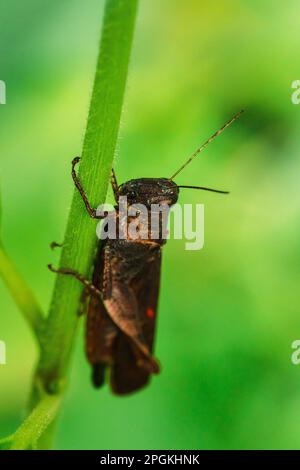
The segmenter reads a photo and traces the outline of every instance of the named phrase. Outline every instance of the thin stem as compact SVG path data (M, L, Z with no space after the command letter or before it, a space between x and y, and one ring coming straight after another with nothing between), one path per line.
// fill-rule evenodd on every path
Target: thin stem
M36 449L38 441L48 427L53 421L57 414L61 399L60 395L45 395L36 407L14 434L10 437L11 444L9 448L11 450L17 450Z
M33 332L38 342L40 342L44 323L44 318L40 307L32 291L17 270L15 266L5 251L3 246L0 241L0 275L5 283L13 298Z
M134 28L138 0L107 0L106 3L102 34L94 84L82 154L79 175L91 202L96 206L105 201L118 134ZM63 393L68 373L71 354L78 322L78 313L82 291L82 286L75 280L66 276L57 276L49 314L42 339L41 355L34 382L32 398L32 407L40 400L39 386L51 393ZM70 211L60 263L60 267L70 267L89 277L92 267L96 244L96 222L88 217L79 195L75 191Z

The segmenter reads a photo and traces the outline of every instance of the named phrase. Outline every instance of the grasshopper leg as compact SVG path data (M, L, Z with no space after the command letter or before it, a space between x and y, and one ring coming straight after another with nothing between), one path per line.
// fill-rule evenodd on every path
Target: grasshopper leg
M93 295L98 296L96 297L102 298L102 296L101 292L93 283L88 280L78 272L75 270L68 268L63 268L55 269L50 263L48 266L49 270L57 274L68 275L72 276L75 278L84 285L87 290L88 291Z
M90 203L83 187L76 173L75 168L78 163L79 163L80 159L80 157L75 157L72 162L72 172L71 172L74 183L79 192L80 195L85 205L87 211L91 218L98 219L102 219L106 217L106 216L101 215L97 214L97 210L92 207Z
M116 175L114 169L112 169L111 176L111 183L115 199L115 200L118 204L119 194L119 188L117 182Z
M58 247L61 248L63 247L63 244L55 242L54 240L50 245L51 250L53 250Z

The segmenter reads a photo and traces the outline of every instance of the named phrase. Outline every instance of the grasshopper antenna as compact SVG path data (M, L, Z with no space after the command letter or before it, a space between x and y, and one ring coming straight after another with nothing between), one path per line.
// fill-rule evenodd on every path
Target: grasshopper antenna
M193 189L204 190L213 192L223 194L229 194L229 191L220 190L206 187L198 186L180 185L179 184L178 188L186 188Z
M210 142L216 138L219 135L231 124L245 111L243 110L242 110L237 113L220 129L211 136L202 146L198 148L188 160L173 174L170 179L173 180L190 162L201 152L208 146Z

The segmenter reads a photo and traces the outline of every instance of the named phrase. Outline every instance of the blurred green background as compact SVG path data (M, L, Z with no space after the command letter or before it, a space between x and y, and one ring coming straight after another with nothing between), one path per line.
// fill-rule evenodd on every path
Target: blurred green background
M225 449L300 448L300 368L291 364L291 342L300 337L299 297L300 267L299 129L300 107L291 103L291 82L300 78L298 58L300 45L299 24L300 4L295 0L281 2L250 0L207 1L191 0L141 0L115 170L120 181L136 177L169 176L213 132L243 106L247 112L179 176L177 182L182 184L209 185L231 190L230 197L186 190L181 193L181 203L205 203L205 248L201 251L184 251L184 241L169 241L164 251L159 322L156 352L164 371L143 391L127 398L113 397L107 389L96 391L90 385L90 372L83 353L83 330L79 334L73 363L71 381L60 421L56 444L58 449ZM45 267L48 262L57 262L58 256L49 250L49 242L62 239L73 188L69 174L70 160L81 151L95 64L103 1L29 0L22 2L14 0L2 4L0 22L0 78L7 83L7 106L0 106L1 188L3 211L3 238L8 251L46 310L55 278ZM0 367L0 436L12 433L21 421L37 353L30 333L7 291L0 283L0 339L6 340L8 365Z

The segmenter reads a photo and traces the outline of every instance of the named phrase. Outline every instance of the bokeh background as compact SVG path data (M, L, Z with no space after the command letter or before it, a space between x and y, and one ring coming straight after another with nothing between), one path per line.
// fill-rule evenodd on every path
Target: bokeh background
M243 106L247 112L176 179L180 184L209 185L231 190L230 196L185 190L181 195L181 202L205 203L205 248L199 252L184 251L184 241L169 241L164 252L159 321L156 351L164 370L144 391L127 398L113 397L108 390L94 391L90 384L90 372L83 353L83 330L79 334L73 363L71 380L60 422L56 443L57 449L225 449L300 448L300 367L291 364L291 342L300 337L299 294L300 270L299 126L300 107L291 103L291 82L300 78L298 55L300 48L299 23L300 5L296 0L281 2L250 0L207 1L191 0L141 0L117 155L116 171L120 181L141 176L170 176L198 145ZM41 304L47 310L54 279L45 266L59 256L49 251L49 242L62 239L73 188L69 173L70 159L81 151L97 51L97 46L104 1L100 0L11 1L2 3L0 22L0 78L7 83L7 105L0 106L1 188L3 211L2 233L7 250L34 290ZM0 436L12 433L21 421L37 354L31 334L5 288L0 283L0 339L6 340L8 365L0 367Z

